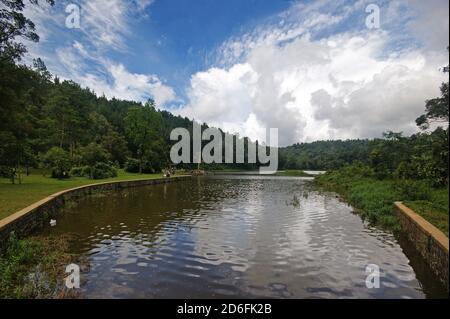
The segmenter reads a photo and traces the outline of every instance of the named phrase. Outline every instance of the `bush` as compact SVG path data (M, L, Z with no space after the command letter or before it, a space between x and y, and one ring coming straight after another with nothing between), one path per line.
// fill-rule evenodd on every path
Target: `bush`
M0 177L7 178L11 178L15 173L14 168L9 167L5 166L0 166Z
M71 169L70 174L71 176L82 177L86 177L90 178L91 176L91 172L92 170L90 166L78 166L80 167L75 167Z
M85 167L74 167L70 170L70 174L71 176L82 177L84 176L83 172L83 168Z
M92 174L91 176L92 169L91 166L83 166L81 172L82 176L86 177L91 178Z
M355 177L366 178L372 177L376 176L374 170L370 167L361 163L356 163L354 164L345 166L344 168L340 170L341 172L349 177Z
M101 162L105 163L106 162L110 159L110 155L103 147L98 144L94 143L90 143L90 144L82 148L80 152L81 160L83 164L91 166L94 166L96 163Z
M417 172L413 164L409 162L403 161L398 165L394 173L394 178L401 179L411 179L417 176Z
M117 169L112 165L104 162L100 162L92 166L75 167L69 172L72 176L92 178L95 179L101 179L113 177L117 177Z
M126 162L124 166L125 167L125 171L132 173L139 173L139 163L140 163L138 159L130 158L126 161ZM144 173L149 173L147 174L155 173L155 171L152 165L149 161L142 161L141 168L141 172Z
M137 159L129 158L125 163L124 165L125 171L133 173L138 173L139 171L139 162Z
M106 164L108 163L98 162L100 163L96 163L92 168L91 166L90 176L94 179L102 179L112 177L116 177L117 175L117 169L112 165Z

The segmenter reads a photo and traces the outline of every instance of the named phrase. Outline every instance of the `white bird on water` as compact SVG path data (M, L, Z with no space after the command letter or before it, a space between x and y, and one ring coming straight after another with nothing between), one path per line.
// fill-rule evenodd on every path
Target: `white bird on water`
M53 226L57 225L56 224L56 220L55 219L51 219L50 221L50 225Z

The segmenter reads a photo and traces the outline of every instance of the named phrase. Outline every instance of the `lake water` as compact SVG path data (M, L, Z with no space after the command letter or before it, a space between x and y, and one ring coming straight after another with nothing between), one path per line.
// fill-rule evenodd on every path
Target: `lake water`
M85 259L88 266L83 269L81 292L83 297L100 298L253 298L257 297L282 298L406 298L447 297L446 292L430 274L423 262L405 240L395 238L392 234L367 225L333 194L317 190L309 178L254 176L212 176L167 184L148 186L86 197L67 208L55 226L44 230L44 234L71 234L73 238L70 248L73 253ZM380 288L366 288L366 268L367 264L376 264L380 270Z

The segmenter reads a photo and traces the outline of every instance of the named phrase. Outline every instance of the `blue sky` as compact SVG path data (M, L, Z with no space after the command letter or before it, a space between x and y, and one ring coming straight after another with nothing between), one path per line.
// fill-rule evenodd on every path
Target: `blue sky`
M149 18L141 20L136 27L136 36L129 43L134 52L139 52L134 57L143 57L144 60L129 58L127 64L131 70L147 73L151 72L159 74L176 87L178 95L183 95L183 89L191 74L204 69L212 63L210 53L226 39L248 28L252 28L260 21L289 7L290 1L284 0L267 1L255 0L244 1L240 0L222 1L200 0L194 1L190 0L169 0L167 1L155 1L148 9ZM126 55L119 58L127 59Z
M448 0L421 1L417 0L379 1L321 0L317 1L255 0L62 0L54 7L29 7L25 12L35 23L42 40L37 44L30 44L26 62L39 55L54 74L89 87L100 95L142 101L153 97L158 107L256 139L265 136L265 129L271 127L279 128L280 144L323 139L374 137L389 129L411 133L416 130L414 120L423 110L424 100L439 93L439 84L444 78L439 68L448 63ZM80 28L70 29L66 27L66 6L73 3L80 7ZM375 4L379 10L380 25L373 29L366 26L368 4Z
M226 39L256 26L263 21L287 9L293 2L288 0L231 0L225 1L203 0L183 0L119 1L113 0L117 8L127 8L126 19L123 23L128 29L126 33L120 25L111 29L112 36L123 37L121 46L115 44L98 51L95 44L83 32L90 32L89 26L83 25L85 16L92 13L85 1L59 1L55 7L45 12L45 14L55 14L56 18L47 20L44 14L39 17L40 25L48 37L40 45L40 52L47 54L62 47L71 47L76 40L86 49L123 64L129 72L144 74L157 74L159 78L169 83L180 99L185 100L185 88L191 75L210 66L215 62L213 53ZM70 14L65 12L66 6L72 3L80 6L80 20L82 32L77 29L66 29L62 20ZM92 72L98 67L96 61L85 59L83 65ZM109 23L114 24L118 16L111 14ZM98 0L96 7L101 9L103 0ZM98 14L109 14L99 9ZM48 63L53 64L50 57Z

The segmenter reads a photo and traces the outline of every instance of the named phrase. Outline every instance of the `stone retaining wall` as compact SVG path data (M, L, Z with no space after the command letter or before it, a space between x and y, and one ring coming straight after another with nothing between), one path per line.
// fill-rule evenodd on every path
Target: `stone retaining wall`
M395 210L399 218L402 227L408 239L414 244L416 248L423 257L435 274L448 290L449 288L449 240L446 235L419 215L405 205L401 202L394 202Z
M101 183L86 185L62 191L49 196L11 215L1 220L0 221L0 250L8 240L12 231L19 238L26 236L41 228L45 225L49 225L50 219L56 218L60 212L64 204L68 201L80 198L93 193L98 192L116 190L126 188L173 182L192 178L189 176L180 176L178 177L122 181Z

